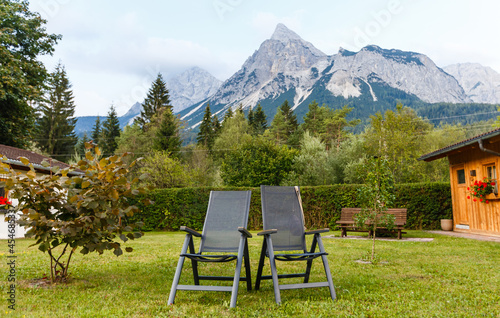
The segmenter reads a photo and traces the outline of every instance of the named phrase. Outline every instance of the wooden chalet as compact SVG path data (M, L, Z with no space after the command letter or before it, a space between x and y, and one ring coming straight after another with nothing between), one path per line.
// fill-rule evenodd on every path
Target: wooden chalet
M500 236L500 197L498 193L498 167L500 163L500 128L424 155L418 159L428 162L438 159L447 157L450 165L450 179L452 195L453 215L453 230L459 232ZM470 187L476 181L481 181L486 177L495 182L493 193L487 195L483 202L475 201L470 192Z

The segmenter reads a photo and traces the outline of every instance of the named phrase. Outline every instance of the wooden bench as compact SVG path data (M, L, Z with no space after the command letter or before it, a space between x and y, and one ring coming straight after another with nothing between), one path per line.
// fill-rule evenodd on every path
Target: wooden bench
M364 232L370 232L370 236L372 235L371 231L362 229L356 226L355 215L360 212L361 212L361 208L342 208L341 212L341 216L340 220L336 222L342 230L341 236L343 237L347 236L347 231ZM391 214L395 216L394 228L390 230L384 227L378 227L376 228L385 231L396 232L397 230L398 235L398 239L402 239L402 234L406 234L406 232L402 232L406 223L407 217L407 208L391 208L384 212Z

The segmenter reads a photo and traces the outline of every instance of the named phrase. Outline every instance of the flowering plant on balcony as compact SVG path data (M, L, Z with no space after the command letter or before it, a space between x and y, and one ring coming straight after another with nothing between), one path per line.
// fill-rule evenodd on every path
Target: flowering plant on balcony
M485 178L481 181L475 181L472 186L467 188L468 191L470 191L470 195L466 198L470 199L472 195L472 197L474 202L478 202L476 201L483 202L487 204L490 202L486 199L486 195L487 195L493 192L495 186L495 182L487 178Z

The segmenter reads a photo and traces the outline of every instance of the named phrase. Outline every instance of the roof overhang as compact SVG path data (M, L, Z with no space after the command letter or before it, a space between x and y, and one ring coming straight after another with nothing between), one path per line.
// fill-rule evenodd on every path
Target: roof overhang
M496 142L500 141L500 129L496 129L496 130L486 133L452 145L446 147L424 155L417 159L428 162L439 159L474 148L477 146L477 148L480 148L480 143L483 144L489 143Z

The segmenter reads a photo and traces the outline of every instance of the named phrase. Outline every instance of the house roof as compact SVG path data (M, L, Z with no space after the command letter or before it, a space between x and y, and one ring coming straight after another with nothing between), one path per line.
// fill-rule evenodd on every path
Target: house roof
M422 160L427 162L446 157L454 152L466 147L471 146L480 142L481 141L485 141L494 137L500 136L500 128L495 130L494 130L471 138L451 145L421 156L418 160Z
M13 167L22 170L29 170L29 167L24 164L20 161L20 157L24 157L28 159L32 163L34 167L37 172L49 174L51 171L51 167L57 166L62 169L69 168L69 165L46 156L30 151L9 146L0 144L0 155L7 157L7 163ZM42 162L45 161L49 162L50 166L46 167L42 166Z

